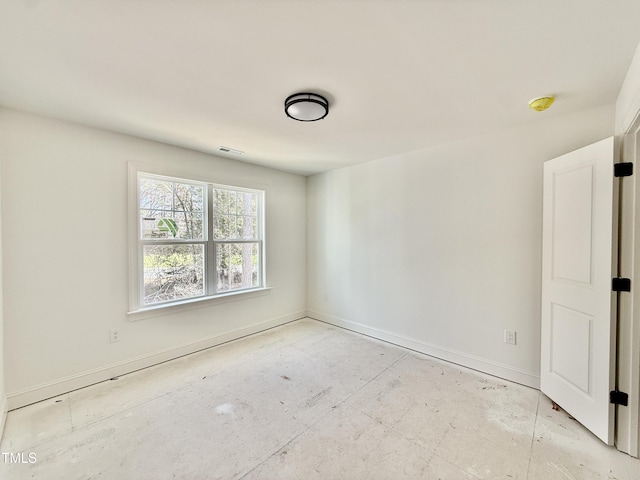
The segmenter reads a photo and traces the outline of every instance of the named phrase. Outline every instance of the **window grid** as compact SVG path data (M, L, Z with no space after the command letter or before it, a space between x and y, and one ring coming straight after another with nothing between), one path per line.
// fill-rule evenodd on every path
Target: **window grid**
M264 192L237 187L209 184L139 172L137 185L138 195L138 263L139 293L138 308L176 304L183 301L264 287L264 271L263 212ZM181 197L176 191L189 192Z

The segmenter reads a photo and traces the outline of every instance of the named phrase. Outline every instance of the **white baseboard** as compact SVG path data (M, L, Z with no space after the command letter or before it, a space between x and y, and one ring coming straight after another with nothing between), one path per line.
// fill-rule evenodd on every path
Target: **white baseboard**
M227 332L193 342L186 343L157 352L78 374L9 394L6 400L5 410L11 410L50 398L122 375L202 350L288 323L306 317L306 311L299 311L262 322L256 323L240 329Z
M316 311L308 310L307 316L314 319L359 333L397 345L443 360L523 385L537 389L540 387L540 379L539 375L486 359L429 343L413 338L397 334Z

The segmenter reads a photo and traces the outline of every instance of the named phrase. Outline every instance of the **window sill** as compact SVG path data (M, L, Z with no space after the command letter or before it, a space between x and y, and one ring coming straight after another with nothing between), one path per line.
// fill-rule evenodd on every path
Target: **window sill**
M195 309L217 304L224 303L262 296L269 293L272 287L263 287L254 289L223 293L215 296L203 297L181 301L169 304L148 307L128 312L127 313L129 321L135 321Z

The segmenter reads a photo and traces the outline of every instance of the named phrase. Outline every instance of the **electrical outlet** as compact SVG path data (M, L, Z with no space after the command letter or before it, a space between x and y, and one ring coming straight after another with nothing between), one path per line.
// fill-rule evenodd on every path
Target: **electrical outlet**
M115 330L110 330L109 334L110 336L110 342L112 343L117 342L120 340L119 331L114 329Z
M504 343L510 344L512 345L516 345L516 331L504 330Z

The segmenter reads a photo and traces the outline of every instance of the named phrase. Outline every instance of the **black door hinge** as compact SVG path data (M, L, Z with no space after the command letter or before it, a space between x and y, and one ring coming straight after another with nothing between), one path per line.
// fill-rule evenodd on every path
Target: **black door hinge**
M615 390L610 392L610 403L613 404L617 405L628 406L628 394L617 390Z
M633 163L629 162L623 162L614 164L614 177L624 177L633 175Z
M617 277L612 279L612 290L616 292L631 292L631 280L628 278L623 278Z

